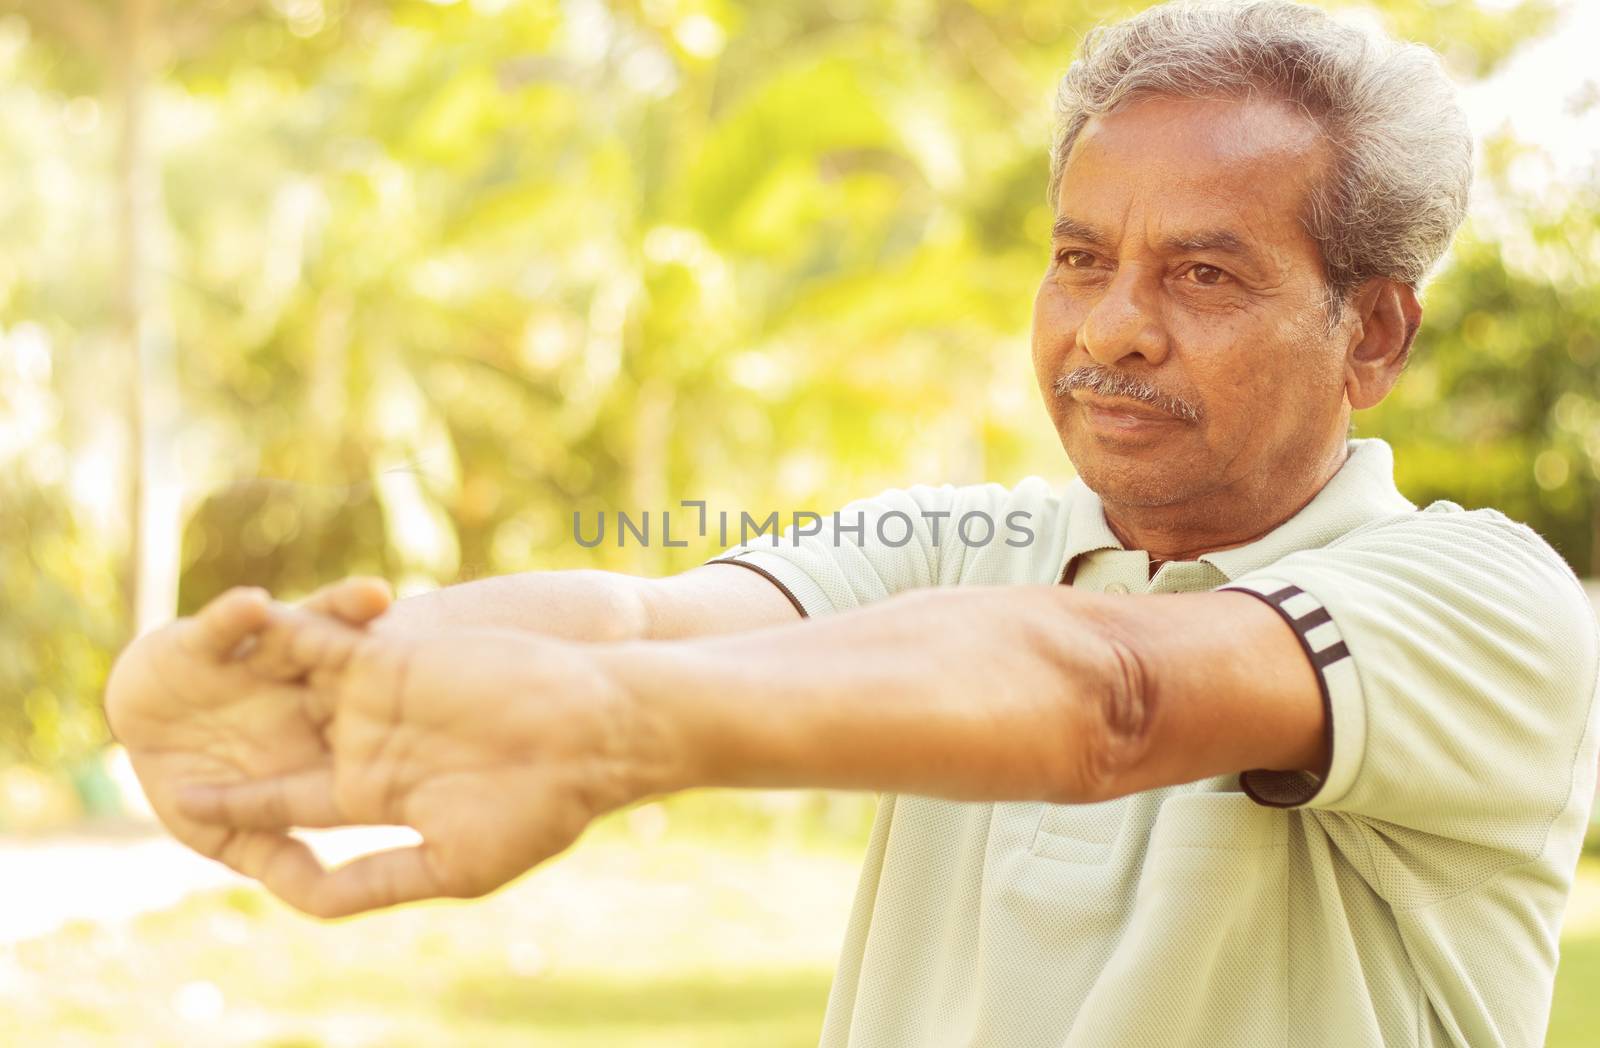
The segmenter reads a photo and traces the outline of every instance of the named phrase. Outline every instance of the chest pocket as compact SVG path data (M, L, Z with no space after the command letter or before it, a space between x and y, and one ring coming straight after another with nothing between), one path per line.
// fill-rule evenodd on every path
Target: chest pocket
M1225 810L1240 812L1231 821L1248 820L1262 809L1234 790L1234 777L1222 776L1189 784L1159 788L1100 803L1079 805L1043 804L1030 849L1034 855L1087 866L1112 863L1120 850L1124 860L1136 868L1144 862L1140 855L1152 845L1151 834L1158 821L1172 823L1180 810L1215 811L1216 801L1190 801L1178 799L1196 793L1214 797L1218 792L1225 792L1244 804L1244 809L1222 801ZM1165 808L1172 804L1171 815Z
M1117 929L1114 958L1099 969L1097 979L1074 1016L1070 1034L1053 1043L1068 1048L1101 1048L1108 1045L1255 1046L1414 1045L1414 1037L1384 1038L1362 1018L1348 1020L1341 1010L1317 1012L1323 989L1337 999L1343 988L1337 967L1306 969L1311 1003L1295 1026L1290 1023L1290 978L1301 978L1291 967L1289 950L1290 909L1288 827L1295 814L1261 807L1241 793L1191 790L1169 794L1154 814L1154 826L1130 897L1128 921ZM1129 1001L1161 1002L1157 1008L1129 1007Z
M1078 805L1043 804L1030 849L1034 855L1082 865L1102 865L1110 860L1127 817L1132 796L1097 803Z

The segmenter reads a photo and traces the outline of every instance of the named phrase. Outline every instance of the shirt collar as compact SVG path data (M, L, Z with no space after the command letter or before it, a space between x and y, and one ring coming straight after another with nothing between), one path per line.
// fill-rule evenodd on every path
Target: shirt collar
M1069 483L1066 493L1069 510L1066 529L1066 546L1057 580L1065 578L1065 574L1078 557L1101 550L1124 548L1105 520L1102 503L1098 495L1089 488L1080 477L1076 477Z
M1337 472L1301 510L1261 538L1243 546L1201 555L1198 559L1215 567L1230 581L1272 563L1297 550L1317 548L1372 520L1415 510L1415 506L1399 492L1393 481L1393 452L1387 443L1377 438L1348 440L1348 456ZM1101 499L1078 477L1068 485L1069 509L1061 579L1076 558L1104 549L1125 549L1106 522Z

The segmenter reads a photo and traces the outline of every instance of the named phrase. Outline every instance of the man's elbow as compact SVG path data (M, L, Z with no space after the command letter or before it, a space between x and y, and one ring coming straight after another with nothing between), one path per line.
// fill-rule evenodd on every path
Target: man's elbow
M1153 743L1156 708L1154 692L1138 647L1109 621L1098 616L1087 616L1087 638L1080 637L1076 653L1056 659L1064 685L1062 701L1066 721L1059 736L1069 755L1059 765L1066 772L1051 803L1091 803L1113 799L1138 791Z

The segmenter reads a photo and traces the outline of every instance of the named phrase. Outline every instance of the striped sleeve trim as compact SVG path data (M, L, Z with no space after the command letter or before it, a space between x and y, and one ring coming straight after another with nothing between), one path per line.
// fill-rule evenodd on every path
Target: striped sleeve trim
M1260 769L1247 771L1240 775L1241 790L1257 802L1267 806L1284 808L1331 803L1344 795L1354 780L1365 741L1364 711L1353 657L1333 617L1316 597L1286 580L1250 579L1221 588L1253 595L1271 607L1289 625L1315 671L1324 712L1324 735L1331 762L1324 776L1308 771L1285 772Z
M746 560L739 559L738 555L715 558L705 563L709 564L729 564L745 568L758 574L778 589L791 604L802 618L810 617L807 609L789 586L771 571L759 565Z

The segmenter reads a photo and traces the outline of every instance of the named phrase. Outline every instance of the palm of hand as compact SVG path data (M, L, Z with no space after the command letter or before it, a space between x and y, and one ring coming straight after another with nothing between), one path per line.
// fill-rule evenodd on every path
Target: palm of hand
M198 852L240 868L242 857L235 853L250 840L231 829L187 818L177 803L178 791L191 784L247 781L258 777L302 771L328 760L320 729L308 716L303 685L271 678L227 658L233 643L264 611L264 598L245 592L224 596L194 619L180 621L137 640L119 657L106 691L106 713L115 735L123 743L155 813L176 837Z
M632 798L619 770L625 704L577 646L511 631L461 630L423 638L366 634L324 619L302 616L283 622L311 682L313 705L334 712L328 735L334 758L332 766L192 796L189 811L220 824L264 830L359 824L395 824L413 827L424 839L420 846L369 855L335 871L273 889L308 913L336 916L428 897L479 897L569 846L593 817Z
M622 801L602 767L612 744L613 705L605 684L572 647L512 633L475 630L419 642L369 637L332 687L337 717L331 737L336 758L335 801L346 819L403 823L424 836L439 895L474 896L488 892L570 845L594 816Z

